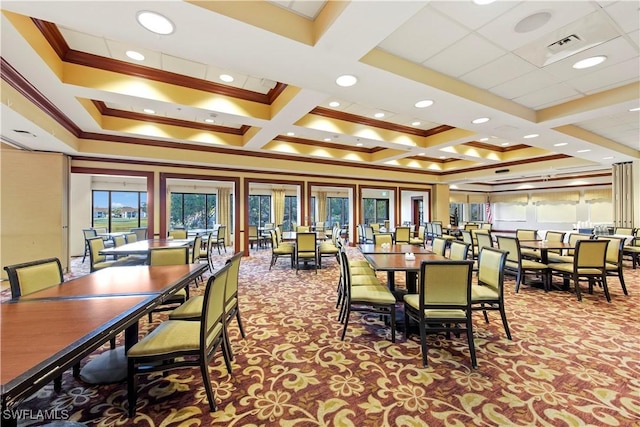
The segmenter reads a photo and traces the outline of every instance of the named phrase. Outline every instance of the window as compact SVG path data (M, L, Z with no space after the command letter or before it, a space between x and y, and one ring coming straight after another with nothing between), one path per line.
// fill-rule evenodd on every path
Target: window
M469 215L470 213L469 221L476 222L485 222L485 203L469 203Z
M110 232L128 231L132 228L139 227L146 227L148 219L147 214L147 192L123 191L110 191L94 190L92 193L92 227L97 228L105 228Z
M381 199L363 198L363 208L364 218L365 224L380 223L384 221L389 219L389 199Z
M316 197L314 196L311 197L310 206L310 220L309 224L315 224L316 220L315 216L316 208Z
M267 223L271 222L271 195L249 195L249 224L258 226L259 227L263 227Z
M297 196L285 196L284 214L283 223L283 231L293 231L292 223L296 222L297 216Z
M213 228L217 218L216 214L217 200L216 194L182 193L171 193L171 213L169 225L171 229L179 228L192 229L200 228L205 229Z
M328 209L327 213L326 224L327 226L332 227L335 222L345 225L349 223L349 199L345 197L329 197L327 200Z

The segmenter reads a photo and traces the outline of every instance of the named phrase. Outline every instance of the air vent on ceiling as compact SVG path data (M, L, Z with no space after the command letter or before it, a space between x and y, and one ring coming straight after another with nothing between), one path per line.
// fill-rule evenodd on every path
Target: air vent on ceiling
M511 170L507 169L498 169L500 170L495 170L495 172L496 174L507 173Z
M514 53L526 60L539 67L543 67L551 64L608 41L621 36L618 30L612 25L603 12L596 11L546 35L536 41L516 49Z

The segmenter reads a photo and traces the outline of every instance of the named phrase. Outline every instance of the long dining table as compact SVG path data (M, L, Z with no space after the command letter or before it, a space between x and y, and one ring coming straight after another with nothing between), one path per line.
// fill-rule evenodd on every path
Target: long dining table
M17 420L12 411L20 402L87 356L121 331L125 331L125 351L138 341L138 320L178 290L187 285L206 270L206 264L189 264L173 266L140 266L107 268L19 298L10 300L0 305L0 364L1 370L0 383L3 423L14 424Z
M176 247L189 246L194 244L194 238L189 238L187 239L155 239L143 240L126 244L116 247L105 248L100 251L100 255L111 255L116 257L132 255L148 255L149 251L156 248Z
M387 271L387 285L392 292L395 292L395 272L406 272L406 285L408 293L417 293L417 278L422 261L427 260L442 260L448 258L434 253L414 253L414 257L408 260L404 253L367 253L363 254L364 258L368 261L372 268L377 271Z

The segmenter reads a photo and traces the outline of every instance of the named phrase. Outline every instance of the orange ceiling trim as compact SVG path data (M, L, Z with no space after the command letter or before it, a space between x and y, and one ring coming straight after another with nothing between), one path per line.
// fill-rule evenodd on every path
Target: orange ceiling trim
M444 132L455 128L447 125L442 125L431 129L425 130L383 121L368 118L352 114L321 107L316 107L308 114L314 114L334 119L341 120L374 127L424 137L426 137Z
M220 84L205 80L182 75L100 56L77 51L70 48L55 24L33 18L33 22L63 61L89 67L147 79L231 97L269 105L280 95L287 85L279 82L266 94Z
M525 144L519 144L511 146L497 146L476 141L470 141L461 145L497 152L506 152L518 150L523 149L530 148L530 146Z
M463 169L459 169L452 171L445 171L440 174L444 175L448 175L481 170L496 169L511 166L521 165L533 163L543 162L562 159L571 158L571 156L563 154L556 154L548 156L540 157L535 157L527 159L509 162L502 162L490 165L481 166L470 168Z
M312 140L281 135L274 138L274 140L298 144L339 150L343 151L358 152L370 154L380 151L385 149L381 147L368 148L364 147L360 147L328 142Z

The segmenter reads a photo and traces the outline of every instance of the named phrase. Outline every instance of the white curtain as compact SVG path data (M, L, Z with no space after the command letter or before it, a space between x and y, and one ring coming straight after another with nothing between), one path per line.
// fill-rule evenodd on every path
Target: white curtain
M316 222L325 222L326 220L327 197L327 196L326 192L317 192L316 197L317 204L318 216L316 219Z
M612 174L613 182L613 200L614 226L619 227L633 227L633 219L634 215L633 208L633 201L632 197L634 189L633 180L633 168L632 163L613 164Z
M230 220L231 216L230 209L230 198L231 192L229 188L218 188L218 201L217 199L218 214L217 212L218 223L226 226L225 245L230 245Z
M273 219L276 225L276 226L282 224L284 220L285 196L285 189L272 189L273 207L274 205Z

